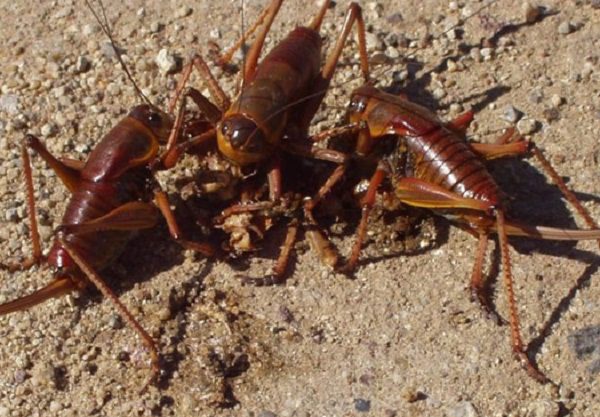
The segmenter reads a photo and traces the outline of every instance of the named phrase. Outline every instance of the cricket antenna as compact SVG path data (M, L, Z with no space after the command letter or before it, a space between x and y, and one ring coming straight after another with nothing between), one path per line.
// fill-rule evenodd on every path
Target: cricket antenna
M241 45L242 55L242 78L240 87L240 91L243 91L246 83L245 75L246 69L246 58L245 43ZM242 37L245 38L245 13L244 15L245 4L244 0L241 0L241 27Z
M95 18L104 33L108 38L118 60L120 64L134 88L138 96L153 108L157 108L141 90L132 76L126 64L123 60L119 49L114 39L108 20L103 2L101 0L97 0L101 13L101 17L94 8L90 0L84 0L87 6Z

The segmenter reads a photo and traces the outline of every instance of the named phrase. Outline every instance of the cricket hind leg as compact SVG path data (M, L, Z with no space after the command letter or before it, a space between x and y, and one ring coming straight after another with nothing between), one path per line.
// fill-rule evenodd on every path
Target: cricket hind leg
M509 306L509 321L511 333L511 342L512 350L522 366L532 378L541 383L545 383L550 380L541 372L537 368L528 356L522 341L519 316L513 283L513 279L504 213L503 208L491 206L487 203L473 199L465 198L438 186L415 178L403 178L398 180L395 187L396 195L407 204L419 207L456 209L465 208L486 213L491 211L495 212L496 232L498 236L501 258L503 279ZM476 267L483 260L482 249L484 243L480 237L480 248L476 260ZM476 277L476 281L481 279Z
M521 365L533 379L541 383L546 383L550 380L540 371L529 357L523 344L520 329L520 323L516 299L513 284L513 279L506 231L504 227L504 212L500 209L496 209L496 216L498 231L498 239L500 248L502 267L502 273L509 306L509 321L511 333L511 343L513 352Z
M470 284L471 300L478 303L486 315L494 321L497 325L505 324L505 321L499 316L491 302L489 287L490 273L485 280L483 273L483 266L488 245L488 234L485 230L478 232L478 246L475 261L472 272Z
M75 248L70 245L64 238L59 237L59 241L86 277L102 294L105 297L111 301L121 316L132 330L139 336L149 352L151 360L151 376L142 388L141 392L145 391L149 385L153 383L157 380L160 373L159 352L154 340L141 325L133 315L110 288L101 277L86 260L81 257Z
M6 269L12 272L19 270L24 270L41 263L45 260L42 251L41 242L36 214L36 208L31 160L29 154L29 149L31 149L41 156L42 158L58 176L69 191L73 192L77 189L79 182L79 171L64 163L55 157L49 152L38 138L32 135L27 135L21 149L21 155L23 163L23 169L27 195L27 204L30 227L30 237L32 245L32 256L21 261L10 261L0 263L1 268Z

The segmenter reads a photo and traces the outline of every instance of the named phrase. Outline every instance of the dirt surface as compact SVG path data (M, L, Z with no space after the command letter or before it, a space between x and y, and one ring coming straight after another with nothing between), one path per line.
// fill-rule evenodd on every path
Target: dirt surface
M301 416L600 416L600 281L598 248L595 242L568 243L516 241L511 252L523 335L531 355L554 384L541 385L530 378L511 355L509 327L494 324L469 297L468 286L477 240L444 221L438 221L433 242L427 234L419 254L388 256L369 246L354 279L333 273L310 251L300 250L288 281L280 287L241 286L234 264L206 259L184 252L170 240L165 225L141 234L104 277L146 329L160 342L164 371L158 386L138 394L149 375L146 354L135 334L120 321L112 304L94 292L62 298L0 318L0 416ZM597 1L543 1L543 14L528 25L522 2L500 0L449 33L442 33L482 6L485 2L381 0L364 4L370 55L383 64L373 69L381 87L394 87L448 119L469 108L477 112L469 134L474 140L491 141L516 121L539 145L594 217L600 220L600 150L600 9ZM0 40L0 252L3 260L29 255L27 216L19 148L26 131L39 135L53 154L82 159L138 99L90 13L82 3L70 1L39 2L1 0ZM105 1L117 41L124 50L134 77L154 101L165 106L180 73L166 74L154 63L162 48L184 60L193 52L206 52L209 41L226 48L239 36L241 22L239 2ZM534 162L508 161L494 164L493 172L512 198L512 215L531 222L564 227L582 226ZM69 195L41 158L33 158L44 247L48 249ZM340 123L350 90L361 82L352 42L319 119L317 130ZM22 272L1 271L0 302L11 300L49 282L52 272L41 267ZM318 4L290 0L284 4L269 37L268 48L296 25L306 23ZM347 4L341 0L327 15L323 32L329 45L341 27ZM500 279L493 287L493 304L502 317L507 318L506 296ZM193 161L160 178L173 194L176 176L191 173ZM252 257L248 274L261 275L270 268L271 259ZM265 2L246 3L245 23L252 22ZM234 77L217 72L227 92L234 93ZM347 254L352 238L348 235L340 247Z

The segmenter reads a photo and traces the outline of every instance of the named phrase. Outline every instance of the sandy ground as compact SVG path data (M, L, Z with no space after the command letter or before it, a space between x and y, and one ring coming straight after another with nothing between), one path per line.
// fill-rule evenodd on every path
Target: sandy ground
M300 416L600 416L600 258L595 243L515 242L512 256L523 335L532 356L554 384L539 385L525 373L511 355L509 328L490 321L470 299L467 289L477 242L468 234L442 221L436 222L435 239L423 236L423 250L411 255L386 256L369 246L354 280L331 272L309 251L300 250L288 281L283 286L262 288L241 285L232 264L203 259L184 252L170 240L165 225L142 234L104 276L145 328L160 342L164 368L159 386L138 394L149 373L146 356L137 338L119 319L111 303L94 293L65 297L0 319L0 416ZM597 1L544 1L545 16L527 25L521 1L499 1L449 34L440 34L480 7L483 2L381 0L364 4L373 59L387 62L374 70L382 86L390 86L392 77L414 100L450 118L464 109L476 109L476 120L469 132L475 140L490 141L512 123L504 120L509 105L536 122L533 137L596 219L600 219L599 137L600 133L600 12ZM82 158L136 101L133 89L111 54L89 11L79 2L0 1L0 86L0 251L4 260L30 253L19 147L25 131L39 135L53 154ZM164 104L179 74L163 74L154 63L161 48L184 59L195 51L205 51L209 40L225 47L237 37L241 26L239 2L105 1L117 39L126 53L134 76L155 101ZM511 161L494 164L494 172L512 198L512 215L534 223L571 227L584 224L571 214L556 188L542 175L536 162ZM68 196L56 177L38 157L34 162L44 245L47 250ZM339 123L357 72L356 56L350 51L319 116L319 128ZM50 280L50 271L35 267L22 273L1 272L0 301L9 300L38 288ZM297 24L306 23L317 4L286 1L270 35L269 46ZM347 2L341 1L328 13L324 30L329 44L340 28ZM494 305L502 317L507 317L506 299L501 280L494 287ZM250 274L261 275L272 261L255 257L250 263ZM246 3L246 21L251 22L265 2ZM233 77L219 75L227 91L233 93ZM173 192L174 173L161 178ZM480 43L498 32L495 46ZM399 57L414 53L409 65ZM347 254L351 237L340 246Z

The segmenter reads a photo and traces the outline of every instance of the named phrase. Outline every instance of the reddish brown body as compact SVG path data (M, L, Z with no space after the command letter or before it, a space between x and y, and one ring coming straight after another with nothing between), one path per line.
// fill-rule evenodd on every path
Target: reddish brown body
M138 201L151 202L153 198L153 176L147 164L139 165L140 162L149 161L157 157L159 140L165 142L165 129L170 127L170 121L162 130L162 138L137 119L149 111L145 106L139 106L133 110L131 114L117 124L95 147L79 174L77 185L67 205L61 225L79 225L104 216L126 203ZM93 268L99 271L103 269L119 256L129 240L136 234L137 230L112 230L81 234L64 232L63 239L77 249L79 254L90 263ZM75 264L60 242L56 239L48 255L48 263L60 270L76 268Z
M464 198L485 201L490 207L494 207L500 203L502 194L498 186L479 156L464 139L438 119L436 115L424 108L399 97L384 93L372 87L358 88L353 95L366 103L366 107L360 115L351 116L352 121L368 120L369 137L376 138L386 134L394 134L399 136L409 154L409 162L402 176L417 178L431 184L439 186Z
M370 86L363 86L353 92L349 110L351 127L358 129L357 155L367 155L379 139L391 134L397 138L396 154L389 158L392 163L382 160L371 180L368 191L362 201L363 213L352 255L345 268L350 271L357 262L369 215L379 185L386 176L391 176L395 194L402 203L431 209L461 224L480 239L471 280L472 294L491 312L484 290L482 271L489 234L498 234L503 276L509 304L509 318L513 351L530 376L543 383L548 379L537 369L528 356L522 341L512 276L507 237L513 235L556 240L573 240L596 239L600 245L600 231L596 224L533 142L519 138L511 141L514 131L509 131L493 144L467 143L463 133L474 115L470 112L447 124L442 122L430 111L403 98L385 93ZM536 156L567 199L584 218L592 230L572 230L526 225L505 219L505 197L487 169L484 161L507 156L519 156L530 152Z
M210 245L192 242L181 239L179 228L170 209L165 193L160 190L154 178L154 168L164 156L158 156L160 143L166 143L173 126L171 118L150 105L141 105L136 107L107 134L93 150L85 163L74 161L60 161L50 154L38 139L29 134L22 150L28 194L28 201L33 247L33 259L7 266L11 270L22 269L43 261L55 268L54 278L49 284L33 293L0 305L0 314L5 314L31 307L46 300L92 284L111 300L126 322L135 330L149 350L152 361L152 376L149 382L154 380L159 373L158 351L153 340L131 314L98 274L120 255L127 242L141 229L150 228L157 223L160 211L166 220L172 235L182 246L209 255L214 253ZM56 238L46 259L42 254L35 213L34 190L28 149L34 150L49 164L72 194L62 219L62 223L56 231Z
M305 113L307 103L293 104L311 92L320 76L321 39L319 33L312 28L298 27L272 49L258 66L252 75L248 77L238 97L224 114L217 128L217 142L221 153L238 164L243 165L260 162L271 156L277 149L282 138L286 135L305 137L308 127L303 121L304 117L297 115ZM310 120L314 115L310 114L306 119Z
M307 140L309 125L327 91L336 66L353 25L357 23L362 72L367 81L368 67L362 10L357 3L350 3L341 33L329 57L322 67L321 54L322 41L319 31L324 16L330 4L329 0L323 2L319 11L308 26L295 28L259 62L260 56L267 33L284 0L272 0L258 20L232 49L221 58L221 64L230 60L234 50L242 44L244 39L265 21L247 55L242 74L241 90L235 99L230 100L212 75L209 67L201 56L195 56L185 70L174 98L180 96L194 66L202 74L215 105L193 87L186 90L183 98L191 98L212 124L214 129L184 144L169 143L166 161L169 165L172 155L177 156L198 143L215 139L220 153L238 167L243 168L250 166L252 175L256 172L267 173L269 189L269 202L275 204L280 202L283 195L280 160L281 152L341 163L346 156L334 151L311 148ZM276 269L274 282L281 278L287 262L287 258L296 236L296 226L290 226ZM264 204L240 204L229 207L228 215L263 210ZM174 109L175 99L170 105ZM180 116L183 111L184 105L180 109Z

